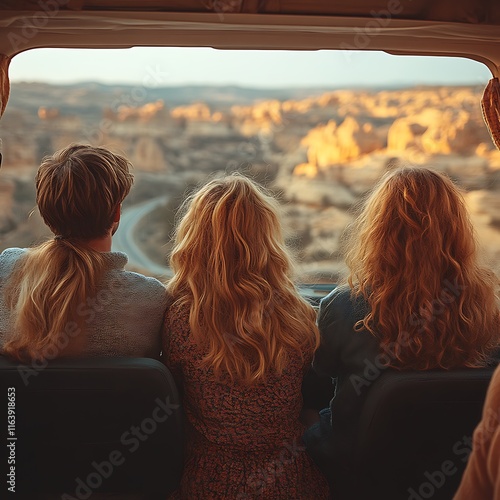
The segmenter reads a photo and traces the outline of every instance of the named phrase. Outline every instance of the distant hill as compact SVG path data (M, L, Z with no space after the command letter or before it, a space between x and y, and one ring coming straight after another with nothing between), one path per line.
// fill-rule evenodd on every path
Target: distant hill
M138 106L152 101L163 100L168 108L200 102L221 109L235 104L248 105L260 100L297 100L316 96L339 89L333 85L329 87L277 88L250 88L231 85L222 86L204 85L171 86L167 87L145 87L140 85L118 84L105 84L94 82L82 82L71 84L53 84L38 82L13 82L8 106L33 112L42 107L51 108L56 106L63 114L94 115L106 107L115 109L121 104L128 106ZM400 85L377 87L365 87L361 85L348 90L369 90L374 91L401 88Z
M31 111L38 110L39 107L57 107L63 114L70 113L76 113L80 115L92 114L106 106L114 108L121 104L129 106L135 106L162 99L169 108L199 102L220 108L228 107L236 103L245 105L260 100L276 99L280 100L299 99L322 94L333 88L287 88L283 89L247 88L236 86L195 86L146 87L139 85L127 85L123 84L113 85L90 82L62 85L34 82L13 82L8 106Z

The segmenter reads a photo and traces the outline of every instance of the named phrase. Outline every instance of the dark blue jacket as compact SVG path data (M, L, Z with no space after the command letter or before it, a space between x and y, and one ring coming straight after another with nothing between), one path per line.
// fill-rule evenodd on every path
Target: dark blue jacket
M319 376L329 376L336 379L336 393L330 403L332 415L332 433L330 444L332 455L345 462L353 452L357 437L357 426L362 407L370 386L384 370L384 357L380 350L379 342L368 330L354 331L355 322L363 319L368 311L368 306L362 297L352 299L350 287L345 286L337 288L321 300L318 322L322 343L316 352L312 366Z

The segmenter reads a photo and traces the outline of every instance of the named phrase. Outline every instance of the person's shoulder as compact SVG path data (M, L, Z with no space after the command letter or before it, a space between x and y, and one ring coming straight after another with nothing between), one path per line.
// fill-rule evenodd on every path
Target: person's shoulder
M116 267L109 270L108 274L104 279L103 287L108 288L120 296L126 296L128 300L134 301L138 304L143 304L147 303L160 305L159 307L165 309L167 302L167 294L165 286L157 279L153 277L146 276L140 273L126 270L121 267Z
M0 268L4 269L12 267L17 261L17 260L27 252L27 249L19 248L12 248L4 249L0 255Z
M494 371L491 378L489 383L484 405L483 412L483 420L490 417L488 415L495 411L495 415L500 405L500 365L498 365ZM496 427L498 427L498 419L496 419Z
M153 277L147 276L137 272L126 270L124 268L128 261L126 254L119 252L111 252L107 255L110 262L109 272L111 277L117 278L126 283L126 286L136 287L148 290L152 293L158 293L165 294L165 286L157 279Z
M367 302L363 295L357 294L347 285L343 285L337 287L328 295L321 300L320 307L320 318L327 318L332 317L339 318L344 317L349 320L356 321L363 318L368 313L369 307Z
M352 292L350 287L346 285L341 285L332 290L328 295L321 299L320 305L322 309L326 309L343 308L352 304Z
M27 249L23 248L11 247L13 248L8 248L2 251L0 255L0 259L5 260L16 260L27 252Z
M500 365L498 365L493 373L489 386L489 390L495 394L495 398L500 404Z
M142 293L146 293L149 295L161 295L166 297L166 289L164 285L157 279L153 277L146 276L137 272L129 271L122 270L121 273L123 278L131 288L141 289Z
M134 310L139 318L141 315L142 321L157 325L160 330L167 304L167 292L165 286L156 278L145 276L136 272L122 270L110 274L103 284L103 287L112 291L115 302L121 304L121 307L128 307L130 315Z

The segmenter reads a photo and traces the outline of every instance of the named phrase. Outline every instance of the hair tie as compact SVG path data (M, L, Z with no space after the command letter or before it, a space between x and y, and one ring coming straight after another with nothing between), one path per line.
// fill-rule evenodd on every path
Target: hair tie
M66 239L66 237L62 235L56 235L54 238L55 241L58 241Z

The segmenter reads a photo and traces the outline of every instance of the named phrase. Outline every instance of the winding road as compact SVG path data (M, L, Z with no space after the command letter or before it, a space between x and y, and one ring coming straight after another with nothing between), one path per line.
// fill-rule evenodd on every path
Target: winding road
M143 269L156 277L163 278L168 278L172 276L172 270L166 266L162 266L151 260L145 252L138 245L134 237L134 230L137 224L140 224L147 216L147 215L159 205L163 204L168 200L168 196L161 196L132 206L126 209L122 212L119 228L113 237L112 246L112 251L119 251L128 255L128 265L134 268Z
M147 274L151 274L161 280L172 277L172 270L166 266L162 266L151 260L140 247L135 240L134 235L136 225L143 223L149 213L158 206L164 203L168 200L168 196L161 196L132 206L126 209L122 212L120 224L119 228L113 237L112 250L123 252L128 255L129 266L136 269L143 270ZM315 305L319 305L319 300L333 289L336 285L314 284L312 285L303 285L299 286L300 293Z

